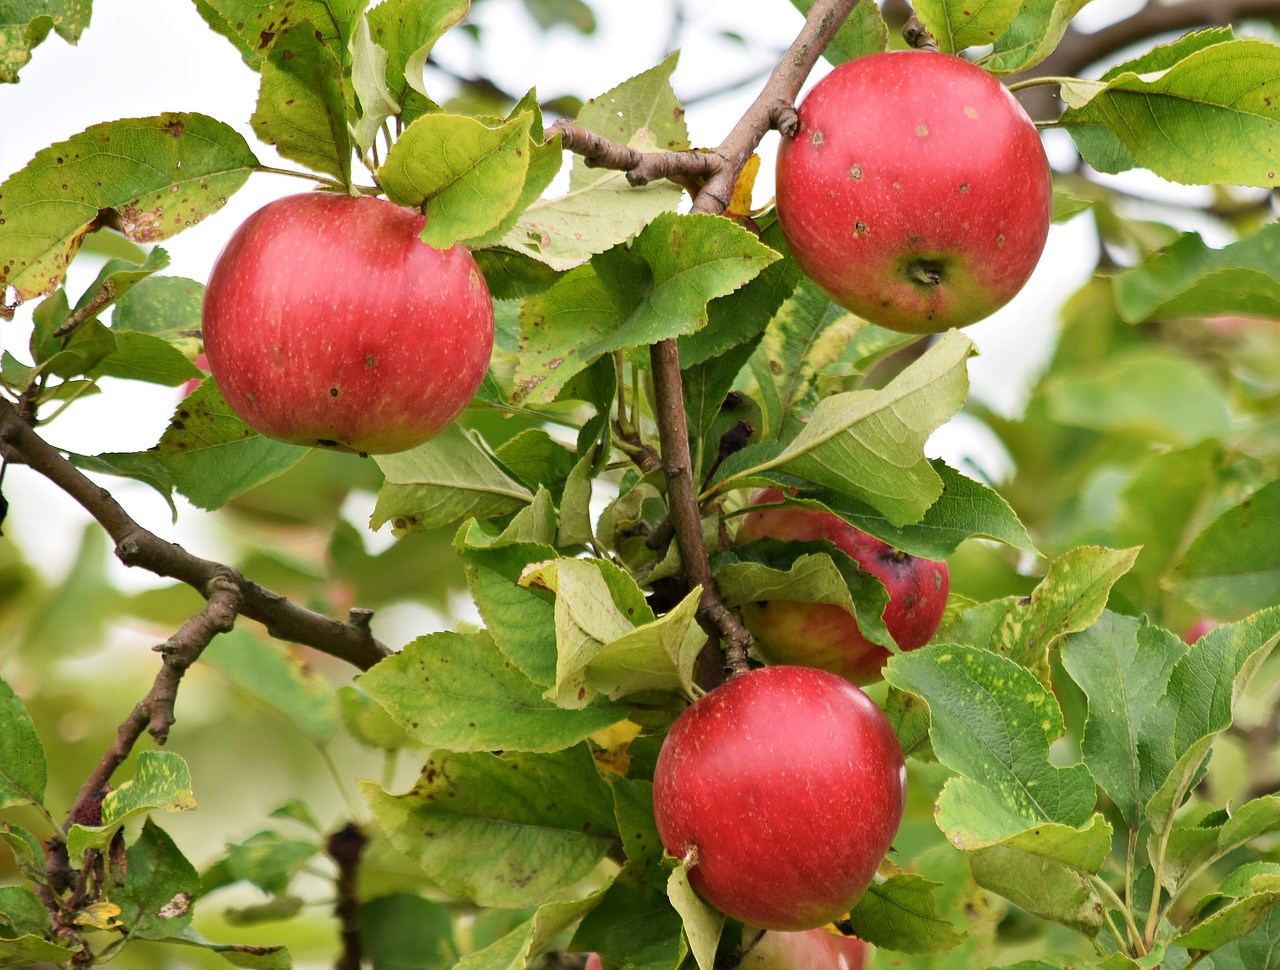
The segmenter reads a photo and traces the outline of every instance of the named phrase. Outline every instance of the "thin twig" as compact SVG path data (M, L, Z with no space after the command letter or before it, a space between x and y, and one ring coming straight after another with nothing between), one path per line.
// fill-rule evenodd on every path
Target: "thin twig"
M92 515L115 542L117 558L127 566L138 566L158 575L182 581L207 597L215 576L227 577L242 592L241 615L262 623L273 637L304 645L343 660L364 671L389 654L388 648L372 636L367 622L341 623L305 608L253 582L226 565L196 557L177 544L166 542L134 521L107 490L94 483L31 428L8 401L0 400L0 455L9 461L24 463L62 489Z
M113 774L130 755L137 740L146 729L159 744L164 744L175 721L174 708L179 685L188 668L193 664L216 635L232 630L243 599L240 587L227 575L214 575L209 584L207 605L163 644L154 648L163 658L162 665L148 694L140 700L117 730L115 741L83 784L63 828L68 830L73 822L81 821L94 801L100 802Z
M709 151L638 152L567 122L556 122L547 134L560 133L565 148L583 156L589 164L624 171L630 184L641 185L661 177L687 188L693 196L692 213L722 214L727 210L742 170L769 129L778 129L786 138L797 133L799 121L794 102L814 64L859 0L818 0L811 6L803 28L771 73L759 95L718 147ZM733 676L748 669L746 655L752 639L735 614L720 599L704 543L696 488L693 481L679 357L676 340L666 340L651 346L651 361L662 464L666 478L669 516L689 585L702 587L698 617L705 629L718 635L724 644L726 666Z
M337 866L335 915L338 919L342 946L341 953L335 964L336 970L360 970L363 964L358 878L360 861L369 839L356 823L349 823L328 838L326 850Z

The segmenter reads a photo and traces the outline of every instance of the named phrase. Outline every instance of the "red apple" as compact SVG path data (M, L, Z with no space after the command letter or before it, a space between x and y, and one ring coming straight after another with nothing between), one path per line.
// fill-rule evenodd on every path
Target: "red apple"
M929 641L941 621L949 591L949 571L946 563L910 556L852 526L833 513L798 507L775 507L746 513L737 533L737 543L768 537L786 540L828 540L884 584L890 599L882 618L895 643L903 650L916 649ZM744 604L742 618L756 640L756 652L768 663L809 665L832 671L860 685L878 680L890 654L887 649L864 638L853 615L835 604L777 600ZM753 496L752 505L768 505L785 501L780 489L765 489Z
M1009 301L1029 279L1046 242L1052 203L1051 171L1034 125L1007 89L989 73L957 56L927 51L894 51L858 58L838 66L816 85L798 108L800 130L780 144L776 176L776 206L783 233L798 264L832 299L872 323L903 332L933 333L979 321Z
M1183 641L1188 644L1194 644L1206 634L1219 625L1217 621L1208 617L1201 617L1195 621L1183 632L1182 637Z
M862 940L836 936L822 928L796 932L772 930L764 932L756 943L750 946L738 966L739 970L864 970L866 963L866 945Z
M422 444L451 422L471 400L487 371L495 328L489 288L465 247L437 250L420 241L424 216L381 199L315 192L281 198L256 211L233 235L214 266L203 302L203 339L211 371L228 403L251 427L269 437L288 442L365 453L395 452Z
M766 929L803 930L821 926L844 915L865 891L898 830L904 808L905 766L897 738L885 715L860 689L832 673L807 667L781 666L756 669L735 677L699 699L677 717L663 743L655 766L653 796L657 828L666 851L685 863L691 885L709 903L736 920Z
M195 391L195 389L203 382L203 377L197 377L189 380L183 383L180 390L181 397L185 398ZM208 370L208 361L205 353L201 352L197 356L194 361L195 366L201 370L207 372Z
M602 970L601 958L595 953L591 953L588 957L585 964L584 970Z
M837 947L845 957L847 964L841 970L865 970L869 963L870 956L867 944L859 938L838 936L834 938Z

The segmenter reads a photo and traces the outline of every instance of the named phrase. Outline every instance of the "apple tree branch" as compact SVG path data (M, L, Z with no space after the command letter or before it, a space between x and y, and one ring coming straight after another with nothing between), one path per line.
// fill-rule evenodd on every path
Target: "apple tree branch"
M859 0L817 0L810 9L803 27L771 73L755 100L717 148L706 151L640 153L563 120L552 125L547 134L560 134L565 148L583 157L588 164L624 171L630 184L642 185L661 177L677 183L691 193L693 213L724 214L742 170L765 135L774 128L786 137L794 134L799 123L794 103L814 64ZM693 481L678 350L675 340L666 340L651 346L651 362L662 465L667 482L669 514L689 584L702 589L698 618L706 629L719 636L724 646L726 668L735 674L747 670L746 653L752 641L749 633L719 596L704 543L696 487Z

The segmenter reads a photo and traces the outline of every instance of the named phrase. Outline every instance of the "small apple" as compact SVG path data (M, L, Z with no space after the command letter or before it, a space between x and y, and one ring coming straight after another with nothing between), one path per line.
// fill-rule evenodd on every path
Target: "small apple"
M1206 634L1219 625L1217 620L1207 617L1201 617L1195 621L1183 632L1182 637L1183 641L1188 644L1194 644Z
M901 650L916 649L929 641L941 621L949 593L949 570L946 563L910 556L852 526L833 513L804 508L780 506L746 513L735 538L739 544L764 537L801 541L827 539L884 584L890 599L882 617L887 629ZM756 651L765 662L819 667L838 674L860 685L878 680L890 654L887 649L864 638L853 615L835 604L777 600L748 603L742 607L743 621L756 639ZM753 496L751 505L772 505L786 500L783 491L770 487Z
M842 917L865 891L897 832L905 806L905 767L898 739L883 712L857 687L829 672L807 667L779 666L756 669L733 678L700 698L677 717L662 745L655 765L653 792L656 825L665 850L685 864L690 884L706 901L729 916L756 927L788 931L812 929Z
M195 391L198 386L202 383L204 377L197 377L186 381L182 385L180 389L181 398L185 398ZM196 367L203 371L208 372L208 363L207 356L203 351L197 355L193 363Z
M799 130L779 147L776 176L776 207L783 233L798 264L833 300L871 322L900 332L934 333L980 321L1013 298L1029 278L1045 245L1051 216L1051 172L1035 126L1007 89L989 73L958 56L928 51L892 51L858 58L840 65L818 83L798 107Z
M835 936L822 927L810 930L795 932L773 930L765 931L754 944L749 947L738 965L738 970L864 970L866 963L866 944L860 939Z
M601 959L597 953L591 953L587 958L584 968L584 970L602 970L602 964Z
M256 431L280 441L364 453L396 452L422 444L451 422L471 400L487 371L494 333L493 308L487 285L469 252L461 246L438 251L419 240L424 216L383 199L313 192L276 199L250 216L232 236L214 266L203 301L203 338L210 369L229 405Z

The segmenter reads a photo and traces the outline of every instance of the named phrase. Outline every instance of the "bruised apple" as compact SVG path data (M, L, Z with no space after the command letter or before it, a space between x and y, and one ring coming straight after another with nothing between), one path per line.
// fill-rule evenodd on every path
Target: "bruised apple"
M793 931L811 929L841 918L866 890L898 830L905 801L905 766L897 738L885 715L860 689L835 674L809 667L779 666L756 669L733 678L697 700L676 719L664 741L655 766L653 792L656 825L665 850L684 863L690 884L707 902L729 916L757 928Z
M798 107L799 131L780 145L776 175L776 205L781 228L795 260L810 278L835 301L868 321L903 332L935 333L981 320L1012 299L1031 275L1047 240L1052 200L1051 172L1035 126L1008 90L988 72L957 56L930 51L893 51L845 61L817 84Z
M890 598L882 618L895 643L903 650L916 649L929 641L941 621L949 591L949 571L946 563L910 556L854 527L833 513L799 507L778 506L749 512L744 516L735 541L742 543L765 537L797 541L828 540L883 583ZM862 635L854 616L836 604L774 600L748 603L742 607L743 621L756 639L756 651L767 663L796 664L827 669L861 685L877 680L891 653ZM752 505L776 505L786 499L780 489L763 489L752 498Z
M234 233L215 264L205 293L202 328L209 368L228 403L251 428L280 441L368 454L401 451L425 442L451 422L469 403L487 372L494 334L493 309L488 287L469 252L462 245L440 251L420 241L424 216L379 198L313 192L280 198L254 213Z

